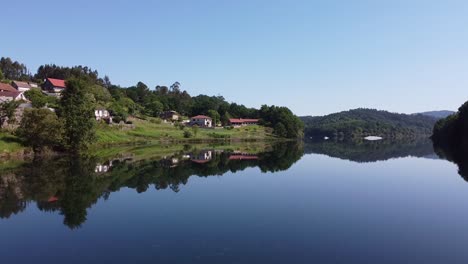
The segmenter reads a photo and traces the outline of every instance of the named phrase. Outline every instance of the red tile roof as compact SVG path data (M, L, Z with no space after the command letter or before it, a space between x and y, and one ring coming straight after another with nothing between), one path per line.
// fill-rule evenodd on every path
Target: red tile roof
M0 91L0 97L8 97L15 98L22 93L20 92L19 92L15 90L16 91Z
M198 115L191 118L192 119L210 119L210 120L213 118L206 116L202 115Z
M65 83L65 81L60 79L47 78L48 81L55 87L62 88L66 88Z
M245 119L239 118L241 119L229 119L229 122L232 123L256 123L260 120L258 119Z
M17 92L17 90L9 84L1 83L0 84L0 90L3 91Z
M51 202L55 202L59 200L58 197L54 196L53 196L49 198L48 201L48 202L53 203Z

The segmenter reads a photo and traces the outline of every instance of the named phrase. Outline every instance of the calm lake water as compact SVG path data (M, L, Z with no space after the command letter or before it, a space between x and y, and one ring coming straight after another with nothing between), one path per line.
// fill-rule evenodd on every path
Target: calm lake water
M381 141L348 144L331 142L261 146L221 146L185 147L166 153L149 148L120 151L81 159L59 158L41 161L4 163L0 175L0 263L298 263L468 263L468 184L458 173L458 165L437 157L430 142L397 143Z

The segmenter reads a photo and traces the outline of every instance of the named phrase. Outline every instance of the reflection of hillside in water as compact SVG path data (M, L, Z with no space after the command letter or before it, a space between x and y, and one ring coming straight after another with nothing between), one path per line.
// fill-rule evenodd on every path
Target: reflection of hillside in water
M419 139L421 140L407 141L388 141L384 140L374 141L329 141L307 142L304 147L306 154L323 154L331 157L358 162L371 162L382 161L394 158L408 157L409 156L417 157L438 158L434 155L434 151L430 139Z
M105 200L113 193L124 187L135 189L138 193L145 192L152 186L157 190L169 188L175 192L179 192L182 186L186 185L190 176L206 177L225 174L227 172L237 172L249 168L257 167L263 172L272 172L285 170L302 157L303 151L301 144L284 144L273 145L268 151L258 152L244 152L229 150L207 149L182 151L156 159L151 158L139 159L130 154L103 161L96 158L58 158L43 160L37 160L17 168L4 171L0 174L0 218L7 218L24 210L33 201L41 211L58 212L64 216L64 224L72 228L78 227L86 221L87 210L101 198Z
M458 166L458 172L461 177L466 181L468 181L468 145L462 146L463 145L438 144L440 145L434 144L435 151L440 158L445 159L454 163Z

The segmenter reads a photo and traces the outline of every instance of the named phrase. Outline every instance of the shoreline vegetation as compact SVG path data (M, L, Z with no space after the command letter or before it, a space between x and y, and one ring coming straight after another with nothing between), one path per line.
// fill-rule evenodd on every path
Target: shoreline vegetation
M277 141L302 139L303 133L303 122L286 107L263 105L258 109L227 101L221 95L213 96L204 95L192 96L176 82L170 86L157 85L152 89L142 82L138 82L135 86L123 87L112 83L108 76L100 77L97 71L85 66L62 67L53 64L40 66L35 75L31 74L25 65L2 56L0 60L0 82L9 92L0 90L6 96L13 93L16 97L0 102L0 118L2 129L0 133L0 156L37 155L56 153L79 155L106 146L138 144L224 142L249 141Z

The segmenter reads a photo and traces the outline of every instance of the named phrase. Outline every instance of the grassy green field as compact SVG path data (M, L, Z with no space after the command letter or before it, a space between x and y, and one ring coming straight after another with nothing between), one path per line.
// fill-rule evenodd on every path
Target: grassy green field
M192 128L188 127L184 129L191 132L193 136L189 138L184 138L184 131L174 125L166 123L159 123L146 120L133 119L134 129L123 128L118 126L109 126L104 124L100 124L97 130L97 145L108 145L132 143L165 142L193 142L224 141L257 141L274 139L275 138L271 133L270 129L260 126L251 126L229 129L220 128L212 129L207 129L199 128L196 134Z
M0 132L0 154L3 155L7 155L17 153L24 150L25 148L18 140L15 136L9 133L5 132Z
M192 133L192 137L188 138L184 137L184 131L178 127L168 123L162 123L155 119L144 120L132 118L131 120L134 124L134 128L121 127L117 125L111 126L104 124L98 124L96 131L97 140L91 147L91 151L104 151L102 147L122 145L143 144L161 144L165 146L164 148L176 148L174 147L168 147L173 144L179 144L178 149L185 143L206 143L267 141L277 139L271 132L270 128L259 126L251 126L229 129L222 128L208 129L198 128L197 133L189 126L184 129ZM7 132L0 132L0 156L7 156L22 152L27 149L18 140L15 136Z

